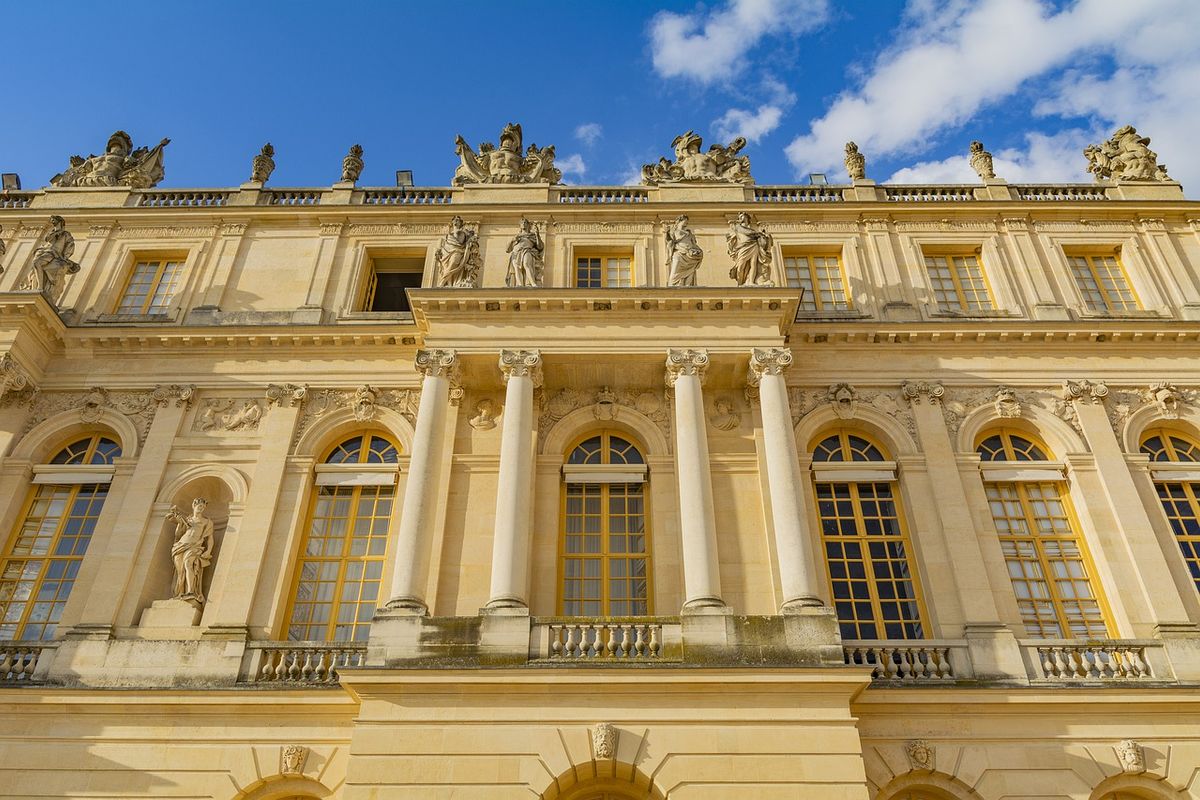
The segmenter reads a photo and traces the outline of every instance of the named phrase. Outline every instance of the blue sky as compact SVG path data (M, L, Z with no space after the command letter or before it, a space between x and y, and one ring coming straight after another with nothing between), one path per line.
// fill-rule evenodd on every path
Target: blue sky
M455 167L453 137L460 132L473 144L495 140L504 122L521 122L527 143L553 144L570 184L618 184L632 181L641 164L669 154L670 139L691 128L711 142L745 134L758 183L789 183L817 170L843 180L842 145L853 138L868 158L868 176L884 182L974 182L964 154L977 137L997 156L997 174L1013 181L1088 181L1081 149L1126 122L1136 125L1185 187L1200 187L1200 169L1193 140L1200 127L1200 0L921 0L838 3L833 0L713 0L709 2L434 3L424 2L127 2L115 6L96 2L6 3L6 28L28 45L10 49L0 134L0 170L20 172L25 188L40 187L66 166L69 154L99 152L111 131L123 127L142 145L170 136L163 186L230 186L247 179L251 158L268 139L276 147L275 185L328 185L337 179L346 149L356 141L365 147L364 185L392 185L396 168L413 168L418 185L447 185Z

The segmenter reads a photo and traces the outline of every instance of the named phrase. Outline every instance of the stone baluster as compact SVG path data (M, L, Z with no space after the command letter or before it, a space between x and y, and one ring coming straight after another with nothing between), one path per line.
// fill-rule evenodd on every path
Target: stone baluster
M418 351L415 362L416 368L424 375L417 417L394 562L391 596L387 604L388 609L426 614L427 607L424 597L430 555L431 539L438 502L437 487L445 456L445 428L449 414L451 385L457 381L459 361L455 350L434 349Z
M761 406L766 465L775 539L782 589L781 609L823 605L818 586L817 571L813 563L805 529L809 515L801 488L800 468L784 374L793 361L792 353L786 348L754 348L751 355L748 379L751 395L757 393Z
M677 469L679 486L681 539L684 567L685 609L726 606L721 597L714 506L701 383L709 362L707 351L688 349L670 349L666 361L666 382L674 394Z
M499 365L506 383L506 398L503 418L495 522L489 608L527 608L528 572L531 527L533 438L534 430L533 392L541 383L541 356L537 350L502 350Z

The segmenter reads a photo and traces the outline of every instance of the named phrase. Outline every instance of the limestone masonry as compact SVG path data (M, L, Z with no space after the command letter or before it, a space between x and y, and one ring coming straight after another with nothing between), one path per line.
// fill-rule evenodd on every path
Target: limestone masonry
M445 187L359 187L367 153L356 144L317 189L269 186L278 155L270 143L248 159L250 179L236 188L160 189L171 151L114 132L101 155L73 156L45 189L0 194L0 797L412 800L784 800L1200 799L1200 213L1132 126L1085 151L1094 184L1008 184L980 141L968 147L977 185L883 185L870 180L870 154L846 143L847 185L757 185L743 139L709 146L689 130L632 186L563 186L554 153L507 124L495 144L454 141L460 163Z

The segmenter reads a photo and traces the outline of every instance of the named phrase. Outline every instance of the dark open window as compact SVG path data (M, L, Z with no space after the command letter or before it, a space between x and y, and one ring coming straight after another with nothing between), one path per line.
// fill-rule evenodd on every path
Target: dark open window
M414 257L389 257L372 259L372 270L364 300L363 310L371 312L407 312L411 310L405 290L411 288L420 288L422 281L423 259Z

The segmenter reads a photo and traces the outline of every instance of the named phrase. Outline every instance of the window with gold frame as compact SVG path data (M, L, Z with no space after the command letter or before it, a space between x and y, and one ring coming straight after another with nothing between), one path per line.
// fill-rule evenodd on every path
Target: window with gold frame
M1190 575L1198 591L1200 591L1200 481L1164 479L1156 476L1153 483ZM1163 429L1154 429L1144 433L1140 451L1149 456L1152 463L1200 463L1200 445L1174 431Z
M566 616L645 616L652 613L650 555L644 457L638 447L622 435L606 431L590 435L570 450L564 468L559 550L559 613Z
M816 502L831 596L844 640L919 639L926 637L925 615L919 582L910 563L911 545L893 479L864 481L815 481ZM814 464L868 465L886 461L882 449L861 434L844 430L825 436L812 447Z
M627 288L633 285L634 264L632 250L612 250L583 249L573 252L574 271L574 285L578 288Z
M1136 311L1141 309L1141 304L1130 283L1129 278L1118 252L1068 252L1066 255L1076 284L1088 309L1093 312L1104 313Z
M151 315L163 315L167 313L180 284L186 260L181 257L137 258L133 264L116 310L116 314Z
M783 256L784 274L789 287L803 289L799 310L812 312L849 310L852 306L846 291L845 274L840 255L836 253L811 253L785 250Z
M289 641L366 641L379 597L395 500L395 482L388 484L363 485L353 482L315 486L302 541L286 619L286 636ZM329 465L397 464L400 449L385 437L369 433L349 438L333 448L323 463Z
M984 481L984 488L1027 636L1038 638L1105 638L1111 633L1106 608L1096 580L1094 567L1062 480ZM1035 462L1048 460L1046 449L1020 433L1005 430L984 435L976 449L983 462Z
M43 483L34 485L22 512L18 526L10 538L0 559L0 640L47 640L53 638L87 550L108 492L108 483L98 482ZM121 447L113 440L98 434L72 442L51 458L49 464L62 466L109 465L121 454Z
M925 266L935 301L940 311L966 313L995 310L989 285L978 252L926 252L924 256Z

